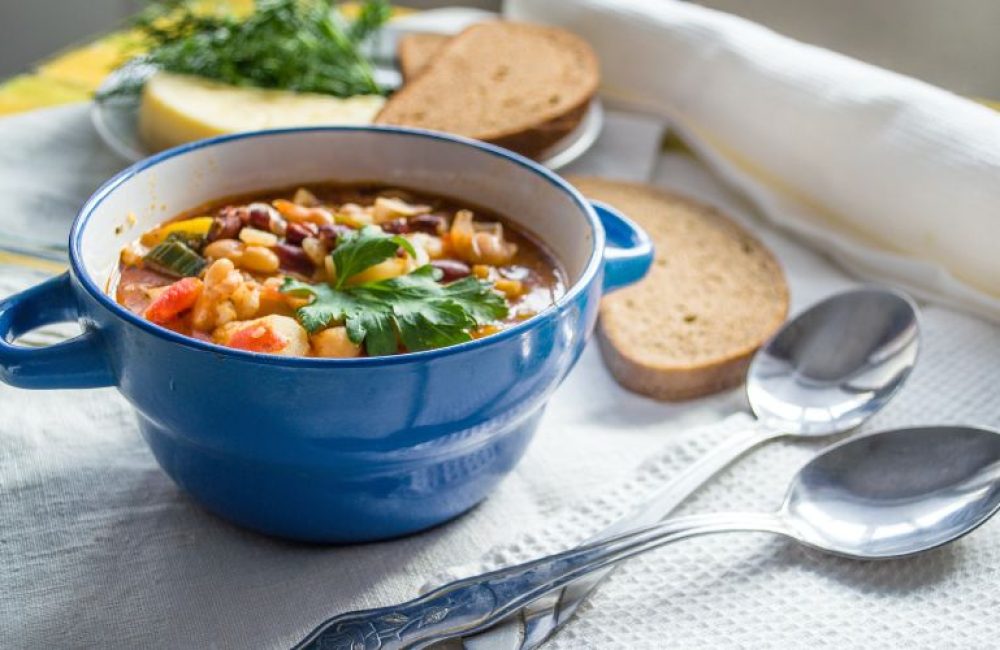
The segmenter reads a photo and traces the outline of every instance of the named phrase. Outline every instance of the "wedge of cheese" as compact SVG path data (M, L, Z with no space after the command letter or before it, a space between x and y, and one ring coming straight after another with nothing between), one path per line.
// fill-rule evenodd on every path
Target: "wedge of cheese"
M236 87L200 78L159 72L147 81L144 87L139 112L139 135L148 149L157 151L198 139L229 133L270 128L313 125L354 125L371 123L385 102L382 96L370 95L341 98L326 95L262 89Z

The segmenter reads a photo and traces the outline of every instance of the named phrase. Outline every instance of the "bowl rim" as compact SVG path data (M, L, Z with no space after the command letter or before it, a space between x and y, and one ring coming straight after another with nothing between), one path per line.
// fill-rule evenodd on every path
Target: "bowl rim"
M69 236L69 258L72 274L89 294L113 314L157 337L198 351L229 355L254 362L295 367L363 367L421 362L484 348L518 336L537 327L570 304L589 287L601 268L606 239L605 231L591 203L575 188L561 177L532 160L500 147L461 136L423 129L377 125L339 126L318 126L265 129L223 135L180 145L151 156L131 165L104 182L84 203L73 222ZM351 132L397 134L467 146L527 169L570 197L587 221L593 235L591 251L580 277L553 304L529 319L489 336L441 348L383 356L350 358L290 357L235 349L181 334L153 323L126 309L100 288L82 264L82 236L92 215L109 196L133 177L163 162L200 150L224 145L236 141L289 134Z

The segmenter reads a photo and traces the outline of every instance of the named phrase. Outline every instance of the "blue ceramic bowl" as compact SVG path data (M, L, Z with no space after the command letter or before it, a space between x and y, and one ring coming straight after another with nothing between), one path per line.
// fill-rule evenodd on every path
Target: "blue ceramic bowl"
M222 137L176 148L138 163L107 182L85 203L70 232L70 272L0 302L0 380L25 388L80 388L115 385L136 409L139 427L160 465L175 482L209 510L240 525L277 536L320 542L357 542L407 534L446 521L480 502L517 463L537 426L546 401L573 366L592 330L601 293L636 281L646 273L653 253L648 239L632 222L609 208L589 203L565 181L533 162L496 147L437 133L395 128L333 127L266 131ZM542 239L566 269L571 286L557 304L533 318L493 336L444 349L382 358L338 359L288 358L243 352L184 337L142 319L119 306L106 292L121 247L164 218L222 196L330 179L391 183L492 207ZM83 335L41 350L11 345L19 334L51 322L79 320Z

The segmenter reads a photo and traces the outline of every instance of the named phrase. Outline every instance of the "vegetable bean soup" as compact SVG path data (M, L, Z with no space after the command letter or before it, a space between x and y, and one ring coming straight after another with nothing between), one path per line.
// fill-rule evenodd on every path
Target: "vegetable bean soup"
M122 249L118 274L111 287L118 302L143 318L188 336L247 351L289 356L343 357L378 356L437 348L487 336L528 318L552 304L565 290L565 275L551 255L537 241L488 210L395 187L330 185L274 191L215 202L162 223Z

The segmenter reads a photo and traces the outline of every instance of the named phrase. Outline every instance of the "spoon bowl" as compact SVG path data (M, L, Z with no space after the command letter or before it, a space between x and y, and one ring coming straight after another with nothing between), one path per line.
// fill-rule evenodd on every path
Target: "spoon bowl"
M780 516L801 541L827 551L856 558L880 559L910 555L948 543L978 527L1000 508L1000 434L989 430L956 426L934 426L882 432L845 441L833 446L803 467L791 484Z
M792 435L821 436L846 431L859 425L882 408L903 384L916 362L920 338L916 306L903 294L886 288L864 287L838 294L815 305L790 322L755 355L748 372L747 393L751 408L764 428Z

